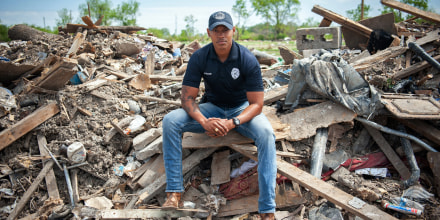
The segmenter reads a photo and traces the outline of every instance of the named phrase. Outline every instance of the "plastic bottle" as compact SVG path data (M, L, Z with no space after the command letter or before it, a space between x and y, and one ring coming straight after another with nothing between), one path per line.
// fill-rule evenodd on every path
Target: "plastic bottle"
M134 119L130 122L129 126L124 130L124 133L127 135L133 132L138 130L143 126L146 121L147 120L143 117L139 115L136 115Z
M69 160L73 163L81 163L85 161L86 159L86 150L81 142L75 142L73 143L67 147L67 156Z

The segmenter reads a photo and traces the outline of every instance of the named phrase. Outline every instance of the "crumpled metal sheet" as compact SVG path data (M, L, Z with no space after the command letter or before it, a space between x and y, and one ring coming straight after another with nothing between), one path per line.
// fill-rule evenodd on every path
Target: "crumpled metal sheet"
M380 96L374 87L369 85L356 70L343 59L341 58L339 50L334 50L332 53L322 49L321 52L311 57L299 60L294 60L290 81L288 93L286 97L286 105L292 105L292 109L297 105L302 91L308 86L313 91L336 102L337 102L350 109L360 116L369 117L379 109L383 107L380 101Z

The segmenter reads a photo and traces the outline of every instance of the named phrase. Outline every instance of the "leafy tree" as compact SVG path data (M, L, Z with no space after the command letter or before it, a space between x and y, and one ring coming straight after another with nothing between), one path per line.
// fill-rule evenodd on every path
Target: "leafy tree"
M240 31L241 29L241 34L244 34L246 20L250 17L251 13L247 10L246 5L246 0L236 0L235 4L233 6L232 10L235 16L236 15L238 17L238 21L236 25L238 27L242 26L241 27L237 32L237 39L239 39L240 35Z
M363 18L361 18L362 12L362 3L358 5L356 9L348 10L346 11L348 18L349 18L354 21L359 21L363 19L365 19L369 17L368 15L371 10L371 9L370 5L364 4L363 11Z
M394 10L394 9L387 6L383 6L381 13L384 14L392 12L394 14L395 22L399 22L412 17L412 15L407 14L398 10ZM401 0L401 2L415 7L426 11L428 10L428 0Z
M285 25L286 24L282 22L287 22L295 18L300 4L299 0L251 0L252 6L257 15L259 15L265 18L268 24L274 26L275 30L275 38L281 37L284 30Z
M69 12L67 8L63 8L57 12L59 17L59 19L56 19L56 22L57 26L64 26L68 23L72 23L72 20L71 11Z
M100 17L104 15L103 19L102 20L101 25L106 26L110 25L111 23L111 18L112 17L108 16L112 14L111 7L111 1L107 0L86 0L87 4L80 4L78 9L79 9L81 18L82 17L88 15L89 15L89 7L90 9L90 15L93 22L96 22Z
M140 3L135 0L130 0L130 2L122 2L122 4L118 5L116 9L111 11L113 12L110 14L110 18L114 20L118 21L124 26L136 26L136 22L137 20L136 18L139 13L138 11L139 9L139 4Z
M0 42L3 42L10 41L10 40L8 36L8 27L5 25L1 24L1 19L0 21Z
M149 29L145 32L153 34L153 36L155 36L159 38L169 38L171 36L169 30L166 28L159 29L157 28L147 28Z
M305 22L304 22L299 26L302 28L313 27L317 27L321 24L320 23L319 21L315 21L312 17L308 17L310 18L307 18Z
M186 23L186 29L184 33L182 30L182 34L184 34L185 33L189 39L190 38L193 37L195 33L195 29L194 25L197 21L197 19L195 19L193 15L188 15L190 16L185 16L184 20Z

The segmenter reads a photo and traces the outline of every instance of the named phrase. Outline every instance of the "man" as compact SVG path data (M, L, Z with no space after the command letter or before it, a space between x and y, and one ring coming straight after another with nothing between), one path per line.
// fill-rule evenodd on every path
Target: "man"
M167 200L161 208L172 209L182 206L181 195L184 190L183 184L182 161L182 133L187 132L204 132L209 136L213 138L224 136L233 129L255 141L258 151L259 212L264 219L274 219L275 206L276 164L276 157L275 136L270 123L262 112L264 97L264 91L260 67L256 58L249 50L233 41L233 36L235 32L231 16L227 12L220 11L212 14L209 19L209 25L207 32L212 42L195 52L190 58L182 85L181 99L182 109L175 110L167 114L163 120L163 151L167 184L166 188ZM195 103L202 77L205 85L206 102L199 104Z

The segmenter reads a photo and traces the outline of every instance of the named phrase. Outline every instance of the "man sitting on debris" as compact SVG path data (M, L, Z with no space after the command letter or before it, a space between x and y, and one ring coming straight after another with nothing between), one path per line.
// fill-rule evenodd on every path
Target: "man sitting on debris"
M183 81L181 96L182 109L175 110L167 114L163 120L163 151L166 174L166 185L167 199L161 208L172 209L177 208L182 205L181 197L184 192L182 166L182 133L187 132L205 133L212 138L224 136L233 129L255 141L258 151L259 212L264 219L274 219L275 208L276 162L275 136L269 121L262 112L264 97L263 85L260 66L255 56L248 49L232 40L235 30L231 16L225 12L220 11L212 14L209 19L209 25L207 32L212 42L195 52L190 58ZM200 104L195 103L202 77L205 84L205 93L206 99Z

